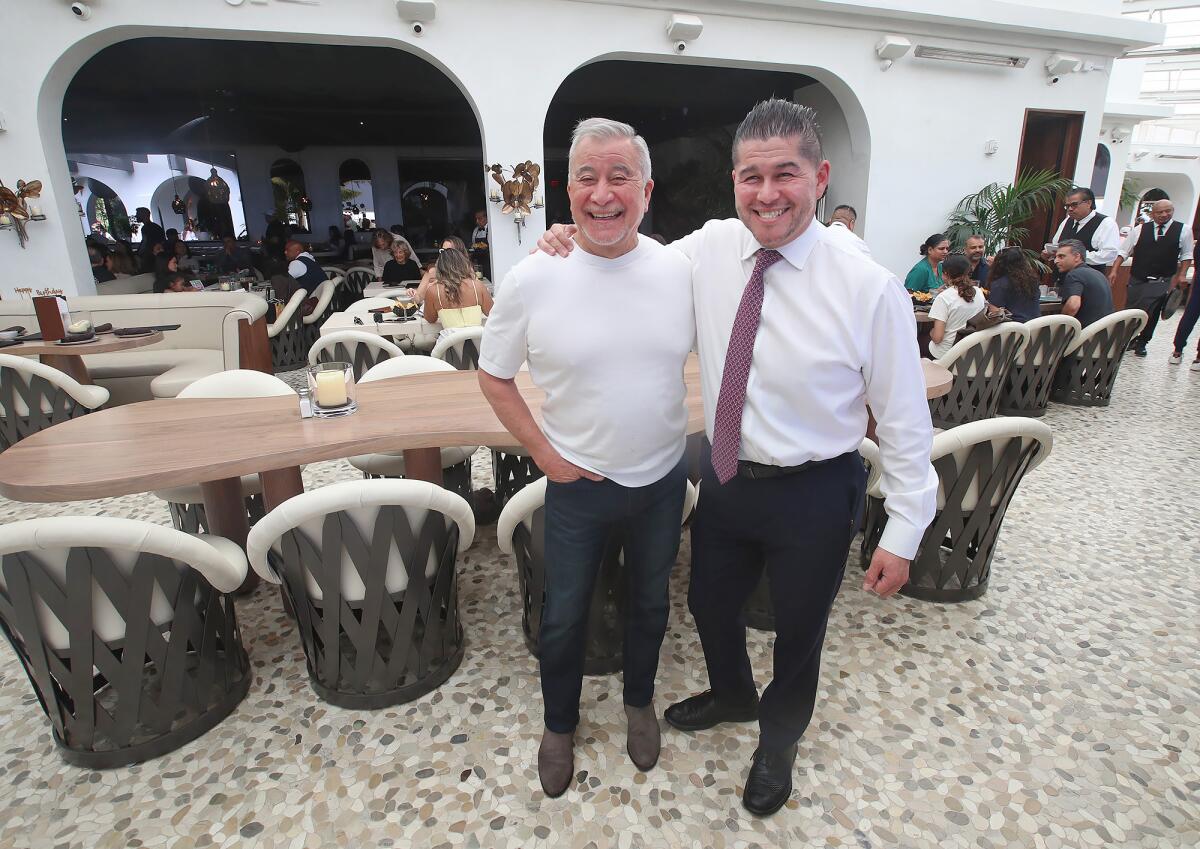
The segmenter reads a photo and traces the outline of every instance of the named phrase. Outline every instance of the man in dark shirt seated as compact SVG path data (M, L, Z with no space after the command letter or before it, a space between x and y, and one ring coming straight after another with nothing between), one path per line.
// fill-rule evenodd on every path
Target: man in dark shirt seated
M239 245L236 239L231 236L225 236L223 240L223 250L216 261L219 273L230 273L253 268L253 260L249 251Z
M1110 285L1105 275L1085 264L1086 247L1080 240L1066 240L1058 246L1054 259L1054 263L1063 276L1058 286L1059 294L1063 301L1062 314L1075 316L1084 328L1114 311Z
M977 234L972 234L965 240L964 252L970 264L970 277L982 286L986 285L989 275L989 262L985 259L986 245L984 237Z

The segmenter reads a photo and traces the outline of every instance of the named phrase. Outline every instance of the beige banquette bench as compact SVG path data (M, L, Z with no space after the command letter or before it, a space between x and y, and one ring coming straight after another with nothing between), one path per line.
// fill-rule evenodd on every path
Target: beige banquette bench
M95 283L97 295L112 295L145 294L153 293L153 286L156 275L152 273L147 273L130 276L121 276L111 281Z
M172 398L195 379L226 370L256 366L248 360L260 333L262 346L267 346L264 318L268 304L262 297L243 293L168 293L160 294L108 295L67 298L73 319L89 318L96 326L110 321L115 328L175 324L181 327L164 335L163 341L147 347L120 352L86 355L84 361L93 381L111 392L110 406L157 398ZM12 301L0 301L0 328L21 325L31 332L38 327L32 300ZM270 370L268 347L266 369Z

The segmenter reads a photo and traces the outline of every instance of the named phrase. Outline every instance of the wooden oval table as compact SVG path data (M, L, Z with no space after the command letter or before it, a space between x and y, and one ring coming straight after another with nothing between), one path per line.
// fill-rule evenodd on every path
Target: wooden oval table
M38 355L41 362L63 372L81 384L92 384L90 375L82 359L83 355L123 351L148 346L164 340L163 331L155 331L144 336L128 337L118 337L110 333L97 335L95 340L85 343L60 345L56 342L35 341L0 348L0 353L22 356Z
M253 473L260 476L267 511L303 490L300 465L368 453L403 451L409 478L441 483L440 447L464 445L511 445L516 441L501 424L479 389L475 371L422 374L358 384L358 412L337 419L300 418L297 397L210 399L162 399L106 409L53 426L16 444L0 454L0 495L25 502L62 502L124 495L185 485L201 484L210 531L244 545L248 529L239 478ZM693 354L686 363L688 434L705 430L698 360ZM546 394L533 385L528 372L519 372L515 381L537 420ZM925 360L927 393L945 394L952 379L947 370Z

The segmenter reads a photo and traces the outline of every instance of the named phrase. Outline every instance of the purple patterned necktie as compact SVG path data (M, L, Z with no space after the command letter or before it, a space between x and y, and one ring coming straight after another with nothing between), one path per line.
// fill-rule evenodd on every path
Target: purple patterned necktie
M736 475L741 435L741 425L747 389L748 378L756 335L759 326L764 295L764 276L766 269L784 257L778 251L763 248L758 251L754 268L741 298L728 346L716 410L712 446L712 465L720 483L724 484Z

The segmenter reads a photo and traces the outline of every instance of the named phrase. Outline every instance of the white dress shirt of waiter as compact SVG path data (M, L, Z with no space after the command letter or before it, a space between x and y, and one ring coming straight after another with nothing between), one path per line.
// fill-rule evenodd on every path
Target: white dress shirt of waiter
M1096 216L1100 215L1095 209L1095 197L1091 190L1086 188L1075 188L1066 197L1064 207L1067 215L1056 230L1053 241L1056 245L1068 238L1079 238L1078 234L1064 236L1064 232L1070 223L1074 221L1074 234L1084 231ZM1085 263L1096 268L1105 268L1116 260L1120 244L1120 235L1118 226L1113 218L1101 215L1101 219L1090 239L1091 245L1085 256ZM1043 252L1043 259L1049 261L1053 259L1053 253Z
M574 778L573 735L578 723L589 610L606 539L619 528L623 531L626 596L623 650L623 698L627 720L627 752L639 770L651 770L659 758L660 732L652 700L658 659L669 616L668 580L678 552L686 470L682 460L687 419L684 367L695 337L690 265L681 254L637 233L653 188L648 147L628 124L593 117L576 126L569 154L567 190L574 219L581 224L579 248L565 261L539 254L527 257L508 273L485 328L480 354L479 383L501 422L525 447L548 479L545 498L545 603L537 640L545 726L538 754L539 779L548 798L562 794ZM526 360L532 381L546 393L540 430L512 380ZM636 303L646 323L629 323L629 306Z
M759 816L776 812L790 797L797 743L810 723L817 695L821 653L829 611L840 586L865 487L865 476L856 450L866 431L869 405L876 417L888 524L862 584L865 589L889 597L908 580L909 563L936 508L937 476L930 462L932 431L909 297L895 276L814 220L817 199L828 185L830 165L823 157L813 109L773 99L755 106L735 134L732 179L738 220L712 221L672 245L691 258L703 396L713 461L703 464L698 511L692 527L692 566L689 601L704 650L711 690L669 706L665 719L678 729L696 732L723 723L759 720L760 734L742 796L743 806ZM760 581L764 565L769 577L776 629L773 679L760 700L747 652L742 606ZM547 252L568 254L570 228L556 225L538 244ZM731 438L735 472L729 468Z

